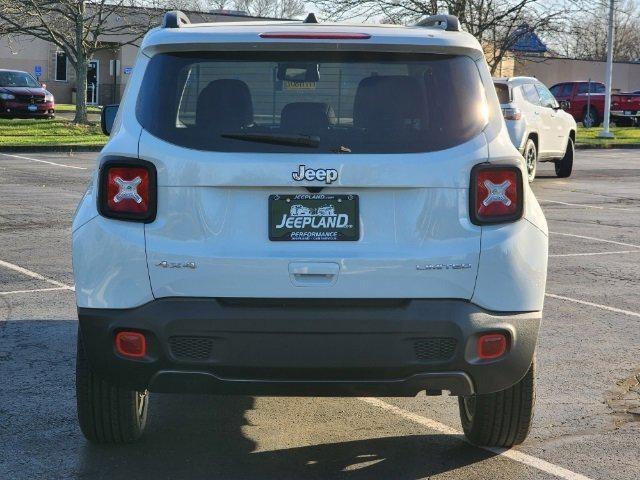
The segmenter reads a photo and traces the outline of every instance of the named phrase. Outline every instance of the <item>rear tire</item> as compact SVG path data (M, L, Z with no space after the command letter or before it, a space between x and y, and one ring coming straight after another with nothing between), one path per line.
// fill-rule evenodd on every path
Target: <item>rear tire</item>
M566 178L570 176L572 172L572 169L575 152L574 141L570 138L569 138L564 156L559 160L555 161L555 169L556 175L560 178Z
M535 178L537 169L537 150L535 142L530 138L528 138L525 145L524 153L524 157L526 165L528 178L529 183L533 182Z
M526 438L530 430L535 402L535 362L533 362L526 374L518 383L505 390L489 394L481 394L458 398L462 426L466 437L471 443L479 446L510 447L522 443Z
M148 392L140 392L128 390L108 383L92 372L85 351L80 331L78 328L76 372L76 390L78 419L82 432L87 439L93 443L122 444L130 443L138 439L142 434L146 425L148 409Z

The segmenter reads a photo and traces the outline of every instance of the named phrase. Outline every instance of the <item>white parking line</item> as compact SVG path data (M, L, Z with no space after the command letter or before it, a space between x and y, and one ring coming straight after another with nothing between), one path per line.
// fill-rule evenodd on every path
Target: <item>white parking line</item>
M589 256L608 255L619 254L640 253L640 249L636 250L613 251L605 252L598 252L580 253L558 254L549 254L548 257L564 257L585 256Z
M18 155L13 155L4 153L0 153L2 155L9 157L27 160L56 166L75 169L83 170L87 170L87 168L83 167L68 165L34 158Z
M0 295L22 294L27 293L43 292L60 291L72 291L72 289L65 287L55 287L51 288L47 288L35 289L26 290L4 291L0 291Z
M565 480L590 480L590 478L585 476L530 455L514 450L490 447L478 447L495 454L523 464ZM462 432L458 430L436 421L406 410L383 401L377 398L368 398L362 397L358 400L387 411L430 429L446 435L462 435Z
M599 238L587 236L573 234L558 232L550 231L549 233L557 235L572 237L590 240L619 245L623 246L636 248L640 249L640 245L632 244Z
M70 286L65 284L49 278L37 273L14 264L1 260L0 261L0 266L5 267L33 278L41 280L61 288L71 290L75 290L73 286Z
M539 199L540 202L553 203L568 206L574 206L586 208L590 208L604 210L609 210L632 211L640 211L636 208L612 207L608 207L589 204L581 204L571 203L553 200L543 199Z
M579 304L593 307L613 312L635 317L640 318L640 313L609 306L586 301L564 296L554 294L550 293L545 293L545 296L556 299L563 300Z

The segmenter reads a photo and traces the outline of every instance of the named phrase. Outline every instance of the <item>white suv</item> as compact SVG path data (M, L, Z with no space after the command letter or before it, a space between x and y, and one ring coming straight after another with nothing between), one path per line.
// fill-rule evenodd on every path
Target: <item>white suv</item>
M181 12L172 12L144 40L126 94L113 121L114 108L104 108L103 126L112 136L98 158L98 172L80 204L73 225L73 259L79 320L77 390L79 421L86 438L96 442L130 442L141 435L146 419L149 392L204 392L225 394L346 396L440 394L445 390L459 397L462 424L469 439L476 444L510 446L523 441L528 433L534 401L534 354L543 305L547 263L547 222L526 180L522 158L510 141L480 44L459 29L456 17L434 16L413 27L317 24L311 16L304 22L190 24Z
M510 137L525 159L529 183L535 179L538 161L554 161L557 177L567 177L571 175L575 151L574 146L577 127L574 118L564 110L544 84L532 77L514 77L510 78L495 78L494 82Z

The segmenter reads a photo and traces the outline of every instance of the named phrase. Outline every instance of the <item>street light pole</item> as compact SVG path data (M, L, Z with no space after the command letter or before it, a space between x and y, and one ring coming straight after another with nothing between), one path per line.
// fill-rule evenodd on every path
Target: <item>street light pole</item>
M614 134L610 132L610 116L611 98L612 82L614 30L614 4L615 0L610 0L607 46L607 60L605 80L606 91L605 92L605 108L603 121L604 127L602 131L600 132L599 137L604 138L614 138Z

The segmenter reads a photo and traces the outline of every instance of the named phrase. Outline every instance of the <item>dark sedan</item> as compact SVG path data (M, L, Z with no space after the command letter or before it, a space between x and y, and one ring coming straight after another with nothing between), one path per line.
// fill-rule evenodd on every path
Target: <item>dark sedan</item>
M55 115L55 107L54 98L52 94L43 87L33 76L26 72L9 70L0 70L0 117L7 118L53 118Z

